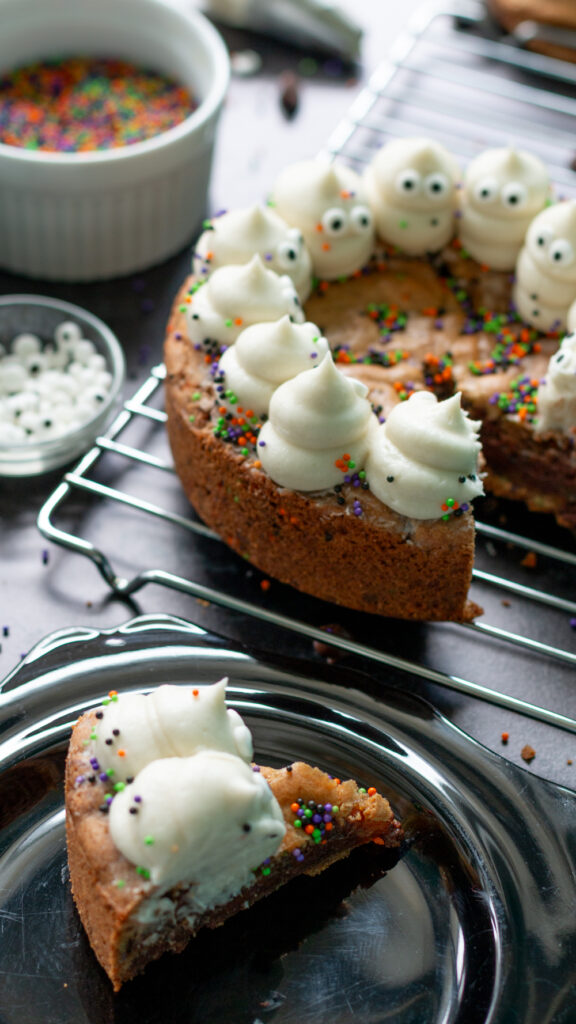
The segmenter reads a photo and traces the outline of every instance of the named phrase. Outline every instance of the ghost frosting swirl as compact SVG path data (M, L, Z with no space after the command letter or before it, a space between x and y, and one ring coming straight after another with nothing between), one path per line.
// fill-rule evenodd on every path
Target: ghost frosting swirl
M431 392L415 392L408 400L397 405L372 437L366 465L366 471L371 490L382 502L401 514L417 519L435 519L468 510L471 500L483 492L476 467L481 445L478 439L479 423L470 420L462 409L459 393L439 403Z
M273 187L271 202L276 212L284 221L300 230L311 254L314 272L318 277L330 280L352 274L362 268L370 259L374 246L373 218L361 178L356 172L342 164L329 164L320 160L310 160L289 165L280 174Z
M252 409L257 416L267 414L271 397L277 387L303 370L316 366L328 352L328 341L321 336L319 328L313 323L294 324L287 315L274 322L255 324L248 327L239 335L234 345L229 347L220 360L219 367L225 378L226 388L232 391L235 399L243 406Z
M549 176L545 166L536 156L522 150L510 148L489 149L481 153L469 164L465 174L459 225L459 234L463 247L473 258L495 270L513 270L528 228L532 220L545 206L550 194Z
M115 781L123 781L134 776L152 760L173 757L187 757L201 750L210 748L234 754L249 762L252 756L252 739L248 729L237 712L226 707L225 700L226 678L218 683L193 689L169 684L162 685L149 695L127 693L113 699L107 699L106 704L97 711L98 726L93 737L93 754L102 770L111 771Z
M572 303L576 297L576 200L566 200L550 206L537 215L531 223L517 261L513 296L519 314L524 321L544 332L558 331L565 328Z
M139 773L134 783L117 794L111 804L109 815L110 834L115 845L126 858L146 871L152 884L168 889L178 883L193 882L189 912L200 912L234 895L253 880L252 871L276 851L286 831L283 814L265 779L234 754L206 749L188 758L169 758L152 761Z
M201 279L222 266L248 263L256 252L260 256L265 266L281 275L287 274L293 281L301 301L305 301L311 291L312 267L311 258L299 228L290 227L273 210L257 205L246 208L230 211L212 219L196 243L194 249L193 270Z
M276 320L286 313L297 322L304 322L304 316L296 290L290 276L278 275L264 266L258 253L246 264L221 267L212 274L204 284L192 290L184 304L188 337L193 344L201 344L208 340L223 344L232 344L242 329L253 323Z
M259 457L263 467L273 481L281 486L304 491L318 491L341 483L347 468L362 468L366 455L370 436L376 424L365 385L339 373L328 354L318 367L304 371L281 385L274 393L270 402L269 419L264 425L259 436Z
M437 252L451 240L455 230L456 190L460 177L460 169L454 157L440 144L430 139L418 137L392 140L378 152L366 170L363 181L374 213L378 232L383 241L396 246L409 255L423 255L429 252Z
M538 415L535 427L537 434L552 430L557 430L568 434L576 432L576 333L570 333L563 339L557 352L550 358L545 377L539 384L537 401Z

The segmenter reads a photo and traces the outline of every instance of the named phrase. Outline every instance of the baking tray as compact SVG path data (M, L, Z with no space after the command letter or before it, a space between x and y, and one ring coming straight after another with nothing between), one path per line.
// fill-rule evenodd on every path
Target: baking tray
M576 932L575 793L538 779L482 747L422 701L333 666L318 666L314 675L260 658L176 617L139 616L112 630L70 629L49 636L30 652L0 686L0 1021L4 1024L128 1024L267 1024L437 1024L567 1024L574 1019L576 996ZM98 703L107 690L146 691L163 682L186 685L213 682L228 675L228 703L242 714L253 732L257 761L279 765L304 757L326 770L378 786L405 820L406 843L398 863L385 875L373 857L355 857L317 879L301 879L215 931L199 935L181 956L165 956L116 996L88 946L69 892L64 839L63 768L70 727L80 713Z

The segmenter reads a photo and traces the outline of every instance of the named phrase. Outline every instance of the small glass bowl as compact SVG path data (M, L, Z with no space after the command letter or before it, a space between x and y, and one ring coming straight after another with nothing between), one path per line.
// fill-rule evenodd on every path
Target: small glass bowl
M72 321L80 327L83 337L91 341L97 352L105 358L112 380L105 399L91 418L57 437L14 444L0 444L0 477L25 477L38 475L58 468L72 461L88 450L111 419L118 406L125 379L125 358L117 338L104 322L81 307L47 297L32 295L10 295L0 298L0 341L8 351L12 340L17 334L30 333L38 336L44 345L53 340L55 330L63 321Z

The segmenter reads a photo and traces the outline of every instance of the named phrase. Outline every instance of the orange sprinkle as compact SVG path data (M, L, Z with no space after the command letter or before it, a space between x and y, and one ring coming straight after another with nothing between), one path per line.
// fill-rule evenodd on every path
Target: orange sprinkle
M427 307L422 310L422 315L431 317L435 317L439 314L436 307Z
M311 824L305 826L304 831L308 834L312 834L314 831L314 826Z
M333 828L333 823L331 822L327 822L324 827L325 829L325 831L331 831Z
M214 255L212 251L210 251L206 253L205 259L208 260L212 260Z
M376 795L377 791L375 787L369 787L367 790L367 795L370 796Z
M503 744L507 744L509 740L509 734L507 731L503 731L501 735L501 740Z
M256 468L261 468L261 464L262 465L260 460L254 460L253 465Z
M318 232L322 232L323 230L323 226L319 221L316 225L316 231Z
M126 755L126 753L124 749L118 749L117 754L120 757L125 757Z
M236 319L235 317L234 324L237 326L241 326L243 323L243 319L239 317L237 317Z
M192 690L192 694L195 698L199 696L199 690L196 688Z
M263 591L267 591L269 590L271 585L270 580L266 579L264 579L260 582L260 586Z
M373 837L373 842L378 845L385 845L385 840L381 837Z
M321 292L325 292L329 289L329 285L330 286L328 281L321 281L319 285L319 289Z
M111 690L110 692L109 690L108 696L111 698L115 697L118 695L116 690Z
M331 244L326 242L322 244L322 250L325 251L329 251L331 248Z
M298 517L294 516L291 516L289 522L293 525L297 525L299 521Z
M296 813L300 809L300 805L295 802L290 805L290 808L291 812Z

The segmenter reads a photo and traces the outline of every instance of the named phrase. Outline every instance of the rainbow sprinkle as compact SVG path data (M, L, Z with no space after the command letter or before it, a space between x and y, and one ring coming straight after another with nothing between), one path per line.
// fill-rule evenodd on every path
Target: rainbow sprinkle
M74 58L52 59L31 63L4 74L0 80L0 142L25 149L73 153L110 149L134 144L154 137L181 123L195 110L197 103L187 89L157 72L140 68L125 60L79 56Z

